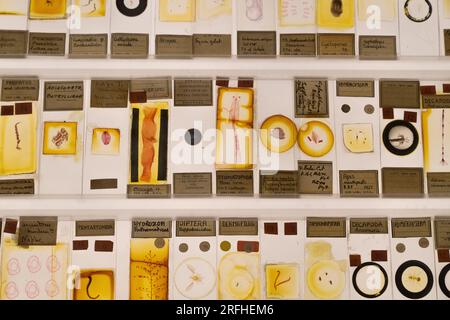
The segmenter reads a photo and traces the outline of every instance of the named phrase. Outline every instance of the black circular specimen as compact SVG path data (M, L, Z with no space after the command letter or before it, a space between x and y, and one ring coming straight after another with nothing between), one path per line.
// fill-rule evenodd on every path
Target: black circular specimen
M143 13L146 9L148 4L148 0L116 0L116 5L118 10L124 15L130 17L134 17L138 16ZM135 4L138 2L138 3L137 7Z
M192 128L188 130L187 130L185 134L185 142L192 146L196 145L200 143L202 139L202 133L197 129Z
M446 297L450 298L450 288L448 288L445 282L447 275L450 271L450 264L447 264L441 271L439 275L439 285L441 290Z
M420 299L424 297L429 294L433 287L433 276L432 272L428 266L422 262L415 260L411 260L403 263L397 270L395 276L395 282L398 289L404 296L410 299ZM425 273L427 277L427 281L426 285L423 290L417 292L413 292L407 289L403 283L402 278L405 271L411 267L416 267L421 269Z
M402 120L395 120L387 124L383 132L383 143L387 150L396 155L403 156L411 154L417 147L419 143L419 135L415 127L409 122ZM403 134L399 134L395 137L391 137L391 130L399 128L405 133ZM400 148L399 146L403 144L410 145L406 148ZM408 134L408 133L412 136L410 141L404 134Z
M431 16L432 14L432 8L433 10L431 3L427 0L407 0L405 3L404 8L404 12L405 14L411 21L419 23L427 21ZM410 5L414 5L414 3L418 3L425 4L428 6L428 10L426 14L427 15L419 16L415 16L414 9L410 7L412 6Z
M376 298L382 295L386 290L388 286L388 276L386 270L380 265L376 263L372 262L365 262L367 263L363 263L356 268L353 274L352 279L352 283L354 288L357 292L360 295L365 298L367 298L371 299ZM378 269L383 274L384 278L384 284L382 288L375 293L373 294L369 294L363 291L363 289L358 286L358 284L357 280L359 272L364 272L364 270L368 267L374 267Z

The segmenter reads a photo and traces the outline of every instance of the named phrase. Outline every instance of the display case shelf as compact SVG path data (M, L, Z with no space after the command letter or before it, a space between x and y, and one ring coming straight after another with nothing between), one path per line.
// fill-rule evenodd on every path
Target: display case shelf
M230 77L249 76L259 79L290 79L297 76L308 77L325 77L330 79L360 77L379 79L384 78L407 78L425 80L450 80L450 58L440 57L420 58L416 57L385 61L379 60L375 61L359 60L355 58L343 59L299 58L255 59L237 58L199 58L182 60L160 59L153 58L140 60L98 59L35 58L15 59L0 59L0 77L9 76L38 76L44 79L87 79L103 77L108 78L128 78L168 76L179 77L203 77L226 76Z

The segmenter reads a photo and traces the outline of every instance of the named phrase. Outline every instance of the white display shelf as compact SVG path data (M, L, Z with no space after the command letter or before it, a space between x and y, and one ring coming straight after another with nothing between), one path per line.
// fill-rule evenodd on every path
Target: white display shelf
M365 216L369 215L393 217L398 216L437 216L450 214L450 199L436 198L354 198L324 197L316 196L297 198L219 197L199 198L143 199L127 199L123 197L73 197L63 198L10 196L0 198L0 216L41 215L57 215L61 217L113 217L119 219L127 219L138 216L161 216L174 218L184 216L225 217L253 216L263 218L303 218L309 216Z
M40 58L34 57L21 59L0 59L0 77L7 76L38 76L42 78L61 79L87 79L103 77L108 78L128 78L168 76L179 77L203 77L226 76L230 77L249 76L259 79L290 79L294 77L308 76L313 77L325 77L330 79L359 77L379 79L384 78L407 78L425 80L450 80L450 58L446 57L415 58L401 58L397 60L383 61L367 61L354 58L329 59L315 58L277 58L273 59L221 58L199 58L182 60L160 59L151 58L140 60L98 59Z

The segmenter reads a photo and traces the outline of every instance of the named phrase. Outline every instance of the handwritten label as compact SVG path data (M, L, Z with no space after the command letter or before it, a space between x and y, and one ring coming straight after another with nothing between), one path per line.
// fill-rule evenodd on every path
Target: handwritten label
M47 56L64 56L66 49L66 33L30 33L29 38L29 49L28 54L32 55Z
M131 199L144 198L142 199L149 198L169 198L171 194L171 185L164 184L166 185L127 185L127 197Z
M171 238L172 234L172 221L168 219L163 219L141 218L136 218L132 220L132 238Z
M39 101L39 80L31 78L24 79L20 78L13 78L9 79L2 79L1 101Z
M349 170L345 171L343 170L339 172L340 182L340 192L341 196L348 197L365 197L372 196L374 197L379 195L378 170Z
M238 37L237 52L238 56L250 57L253 56L276 56L276 32L268 31L238 31L237 36Z
M156 57L175 58L187 58L192 57L193 53L193 37L186 35L156 35Z
M125 80L92 80L91 85L91 108L127 108L128 104L128 90L129 82Z
M298 161L298 170L299 192L301 194L332 194L333 192L332 188L333 184L333 166L332 162L312 161Z
M346 237L346 218L329 218L311 217L307 219L307 237L328 237L332 238L337 237Z
M35 186L34 179L14 179L8 180L10 179L6 180L0 180L0 195L34 195L35 191Z
M388 218L350 218L350 234L388 234Z
M111 36L111 58L144 58L148 57L149 51L149 34L140 34L118 33L113 33Z
M448 218L436 218L434 222L435 232L436 249L450 249L450 219Z
M427 173L427 184L428 194L432 196L446 196L450 195L450 173L438 172L434 173Z
M327 80L307 79L295 79L295 118L306 117L328 117L328 84Z
M259 192L261 196L298 196L298 176L297 171L260 171L259 178Z
M193 52L194 56L199 57L228 57L232 55L231 48L231 35L223 34L193 34Z
M184 218L185 219L180 219L176 221L176 237L205 237L209 236L216 237L216 220L212 219Z
M71 34L69 40L69 56L75 58L103 58L107 56L108 40L108 34Z
M28 31L0 30L0 57L21 57L27 55L28 41Z
M420 195L424 193L423 172L423 168L382 168L382 174L383 194L388 195Z
M380 80L380 108L420 108L420 91L419 89L420 85L419 81L402 81Z
M374 89L374 80L337 80L336 82L337 96L350 97L374 97L375 94Z
M115 220L93 220L91 221L76 221L76 236L115 236Z
M315 21L315 17L316 7L315 0L279 0L279 22L281 27L297 27L300 25L314 25Z
M54 82L50 82L45 82L44 105L44 111L62 111L79 110L83 110L84 96L84 86L83 81L69 82L62 81Z
M355 56L355 34L318 34L318 56Z
M199 79L194 79L184 80L178 79L180 80L174 80L174 107L185 106L213 106L213 86L211 78L207 80Z
M212 195L212 173L173 173L174 187L174 194L180 196L187 196L185 195L194 196L199 195L197 196Z
M359 36L359 55L360 59L397 59L396 36Z
M446 29L442 31L444 32L444 40L445 56L450 56L450 29Z
M146 96L147 100L170 99L172 98L172 81L170 77L164 77L160 78L155 78L141 79L131 80L131 84L130 87L132 92L142 92L142 91L146 92Z
M391 218L392 232L392 237L395 238L424 237L431 237L431 218Z
M56 245L57 237L57 229L58 221L57 217L20 217L18 242L19 246L40 245Z
M245 196L253 196L254 192L254 188L253 171L249 170L237 171L234 170L230 171L216 171L216 194L224 196L226 195Z
M312 57L316 56L316 34L280 34L280 56L308 56Z
M424 109L432 109L436 108L439 109L443 109L450 108L450 94L443 94L439 95L422 95L422 105Z
M219 235L253 235L258 236L258 218L220 218L219 221Z

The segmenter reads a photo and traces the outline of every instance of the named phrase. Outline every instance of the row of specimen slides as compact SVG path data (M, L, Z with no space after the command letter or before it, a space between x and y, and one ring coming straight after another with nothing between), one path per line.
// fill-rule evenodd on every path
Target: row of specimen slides
M450 85L442 81L388 80L342 80L308 79L279 80L227 79L188 79L152 78L137 80L107 80L57 81L32 79L6 78L2 80L0 104L0 194L83 195L126 194L131 197L209 196L213 194L224 196L294 196L309 194L339 194L346 197L409 196L450 196Z
M211 299L230 300L287 299L387 299L403 300L414 299L450 299L450 245L448 236L450 229L450 218L351 218L307 218L303 220L287 221L273 220L261 221L251 218L226 218L220 219L184 218L173 223L168 219L138 218L131 221L118 220L60 221L55 217L21 217L19 221L15 219L3 219L1 258L1 289L0 296L2 300L26 299L123 300L207 300Z
M233 0L59 0L0 0L0 54L5 56L18 55L67 55L77 57L98 57L110 55L119 58L144 58L150 55L175 57L188 56L273 56L358 55L373 59L394 58L398 55L405 56L440 56L450 55L450 0L247 0L243 1Z

